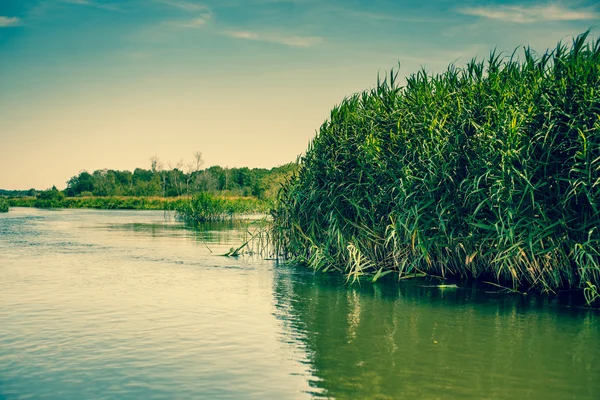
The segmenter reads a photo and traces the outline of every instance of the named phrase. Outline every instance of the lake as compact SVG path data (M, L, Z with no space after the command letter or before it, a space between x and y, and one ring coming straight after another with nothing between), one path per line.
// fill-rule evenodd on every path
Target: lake
M348 284L339 276L325 275L255 257L226 258L219 255L242 243L248 222L211 223L192 229L158 211L46 210L15 208L0 218L0 399L42 398L47 399L258 399L349 398L399 399L600 399L600 311L567 306L550 296L488 293L497 289L484 285L461 285L457 288L438 288L428 281L415 281Z

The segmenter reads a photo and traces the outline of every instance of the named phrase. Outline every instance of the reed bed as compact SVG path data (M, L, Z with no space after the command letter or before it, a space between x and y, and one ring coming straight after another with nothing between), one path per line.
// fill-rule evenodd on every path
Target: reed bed
M297 173L284 184L273 212L273 238L280 258L302 262L318 271L339 270L352 280L368 277L374 280L392 272L403 278L418 274L478 278L519 290L534 289L551 294L563 289L582 289L589 303L597 299L600 286L600 40L591 41L587 31L568 45L562 43L540 55L527 48L508 57L492 51L487 61L472 60L463 68L451 64L443 74L429 75L423 70L408 77L404 87L397 86L397 71L379 80L374 88L347 98L335 107L300 161Z
M235 215L239 215L257 213L264 213L268 211L270 207L271 203L252 197L219 197L206 192L200 192L190 198L184 199L174 204L174 210L177 217L182 220L193 223L209 221L220 221L230 219Z

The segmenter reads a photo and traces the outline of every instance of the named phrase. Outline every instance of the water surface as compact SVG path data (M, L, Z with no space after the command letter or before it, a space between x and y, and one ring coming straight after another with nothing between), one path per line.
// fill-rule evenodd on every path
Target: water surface
M0 217L0 398L94 399L99 398L205 398L210 399L395 398L600 399L600 316L597 311L563 307L549 297L489 295L481 287L432 288L418 282L347 285L335 276L314 275L304 270L248 257L235 259L218 256L244 240L245 223L207 224L194 231L156 211L39 210L15 208Z

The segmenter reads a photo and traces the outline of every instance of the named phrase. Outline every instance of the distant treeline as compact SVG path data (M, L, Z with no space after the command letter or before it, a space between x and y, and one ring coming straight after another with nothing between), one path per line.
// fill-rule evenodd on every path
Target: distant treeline
M225 168L218 166L201 169L204 163L201 152L194 153L194 161L185 165L182 161L173 167L163 168L163 163L156 157L151 157L151 169L136 168L133 172L126 170L103 169L92 172L82 171L68 180L66 189L62 193L68 197L119 197L123 196L146 197L169 197L190 196L202 192L225 196L246 197L251 196L263 200L274 199L281 185L295 170L297 164L291 163L270 169L258 168ZM0 197L43 197L45 191L54 196L56 190L54 186L51 194L51 190L8 190L0 189Z
M267 199L274 198L281 184L293 171L296 165L292 163L270 169L254 168L223 168L219 166L215 166L202 170L195 170L183 171L177 168L166 170L155 168L148 170L137 167L133 172L106 169L102 170L97 170L92 173L84 171L73 177L67 182L67 187L64 191L65 195L70 197L81 196L150 196L173 197L192 194L200 192L218 193L223 195L242 196L251 196L261 199Z
M270 169L254 168L224 168L217 166L201 169L204 163L201 152L195 152L193 161L187 164L180 161L173 168L169 162L167 170L157 157L151 157L151 169L136 168L134 172L104 169L91 172L83 171L68 180L66 189L61 191L54 186L46 190L0 190L0 211L5 212L10 207L119 209L155 209L174 210L181 219L192 222L230 218L237 214L264 213L272 206L280 187L295 172L296 164L292 163Z
M38 192L34 189L24 190L10 190L0 189L0 197L23 197L27 196L31 197L35 196Z

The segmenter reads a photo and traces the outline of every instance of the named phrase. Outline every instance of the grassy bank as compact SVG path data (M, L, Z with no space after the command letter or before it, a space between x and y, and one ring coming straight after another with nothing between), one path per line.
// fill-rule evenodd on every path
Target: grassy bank
M176 203L174 208L177 217L185 221L194 223L208 221L216 221L230 218L235 215L257 213L265 213L272 207L270 202L251 197L221 197L202 192L195 195L191 198L188 198Z
M9 202L4 199L0 198L0 213L7 212L9 211Z
M72 197L56 196L51 198L29 197L7 198L7 202L13 207L61 208L82 208L105 209L124 209L147 210L166 210L174 209L177 203L183 200L175 198L149 197L131 197L121 196L99 197Z
M274 235L281 257L300 261L317 270L339 270L354 280L366 275L376 279L393 271L402 277L416 273L484 279L516 289L557 293L561 289L583 289L589 302L598 296L600 285L600 89L600 41L591 44L584 33L569 46L562 44L540 56L527 49L519 61L492 53L487 62L472 61L462 69L452 65L442 74L431 76L422 71L408 77L405 87L397 87L395 74L378 82L375 88L350 97L334 108L301 161L298 172L283 186L274 214Z
M116 196L98 197L94 196L84 197L66 197L58 191L49 195L34 197L17 197L4 200L0 198L0 212L2 208L2 202L6 203L7 211L9 205L13 207L62 208L122 209L145 210L166 210L175 211L177 217L187 222L194 222L215 221L228 219L236 215L256 213L266 213L273 206L270 201L262 200L252 197L225 197L202 192L190 197L142 197Z

